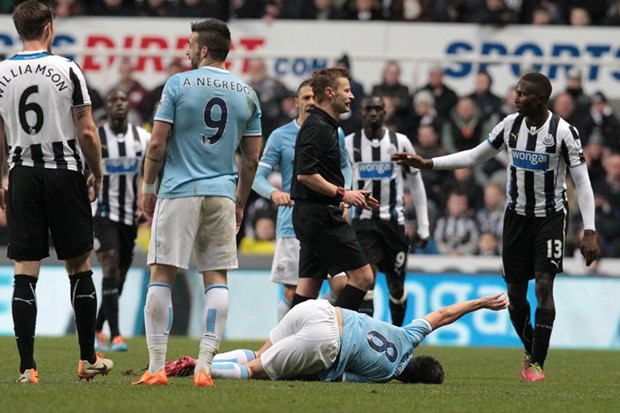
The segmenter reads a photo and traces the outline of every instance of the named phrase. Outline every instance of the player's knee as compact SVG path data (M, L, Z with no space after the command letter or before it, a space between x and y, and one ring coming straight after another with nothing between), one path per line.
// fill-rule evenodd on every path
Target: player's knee
M553 280L545 278L540 278L542 279L537 280L535 289L538 300L550 298L552 296L553 286Z

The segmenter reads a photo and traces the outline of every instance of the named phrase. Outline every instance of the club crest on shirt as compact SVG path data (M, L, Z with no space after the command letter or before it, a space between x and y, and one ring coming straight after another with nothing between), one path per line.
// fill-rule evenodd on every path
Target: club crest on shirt
M549 147L553 146L555 145L555 141L552 135L550 134L546 134L548 135L544 136L541 142L544 146Z

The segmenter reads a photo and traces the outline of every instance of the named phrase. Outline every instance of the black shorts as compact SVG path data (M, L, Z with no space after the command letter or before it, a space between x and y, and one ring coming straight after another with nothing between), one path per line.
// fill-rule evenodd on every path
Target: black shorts
M334 205L297 202L293 209L293 223L296 235L300 242L299 278L326 278L328 274L334 275L344 271L360 268L369 264L354 231L347 221L342 216L342 209Z
M111 250L118 250L121 262L131 261L133 257L133 252L137 235L137 226L125 224L113 221L105 217L94 217L95 241L95 248L96 252L103 252Z
M80 172L59 169L55 170L35 167L26 167L16 166L10 170L7 203L7 216L9 236L8 258L18 261L39 261L49 256L49 236L51 235L58 259L65 260L81 256L93 249L93 220L86 182L86 177Z
M352 226L356 233L361 246L366 256L370 263L377 266L380 271L390 274L396 273L397 276L402 276L405 272L409 247L405 232L405 227L392 222L376 219L362 219L352 221Z
M505 214L503 232L503 248L502 255L504 279L508 283L515 283L526 282L531 279L535 278L535 272L541 272L556 274L563 271L563 260L565 244L566 220L566 213L561 211L547 217L533 217L518 215L512 209L507 209Z

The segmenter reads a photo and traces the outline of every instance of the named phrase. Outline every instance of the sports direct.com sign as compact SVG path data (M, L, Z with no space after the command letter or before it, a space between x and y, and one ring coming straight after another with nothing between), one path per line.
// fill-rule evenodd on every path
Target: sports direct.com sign
M494 91L502 96L517 81L522 72L534 69L548 75L557 91L564 87L568 70L573 67L581 69L586 92L604 90L610 98L620 98L620 47L612 40L618 37L618 28L539 27L523 26L496 28L474 25L384 23L277 21L269 25L261 21L239 21L230 22L233 43L228 65L230 70L243 76L247 73L249 58L265 57L269 73L281 79L293 90L316 69L330 66L345 52L349 54L354 77L364 85L367 91L381 80L381 73L387 59L395 59L402 63L401 81L413 90L427 82L429 68L440 64L445 70L445 81L461 95L473 91L475 73L486 69L494 79ZM120 63L123 58L130 58L135 67L135 76L147 87L151 88L165 81L167 63L176 58L187 61L184 55L192 19L104 18L75 17L68 19L57 19L54 51L75 60L82 68L93 85L104 93L117 82ZM20 50L21 44L9 16L0 16L0 58L6 58Z

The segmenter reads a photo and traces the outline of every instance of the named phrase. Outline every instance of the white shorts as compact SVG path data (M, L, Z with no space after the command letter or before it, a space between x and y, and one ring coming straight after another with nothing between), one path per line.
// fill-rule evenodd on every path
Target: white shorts
M272 282L285 285L291 285L296 286L298 282L300 242L295 238L290 237L277 239L272 265L270 279ZM346 276L346 272L342 272L330 277Z
M290 237L277 239L276 244L275 251L272 264L270 280L275 283L296 286L298 282L299 260L300 242L295 238Z
M292 378L302 375L313 374L330 367L336 359L340 350L340 336L336 311L334 307L326 300L308 300L292 308L270 333L270 341L274 344L261 355L261 363L265 371L272 380Z
M225 197L200 197L158 199L155 208L148 254L148 264L164 264L183 269L188 269L192 251L195 256L197 267L200 272L213 270L228 270L238 268L236 241L236 218L234 201Z

